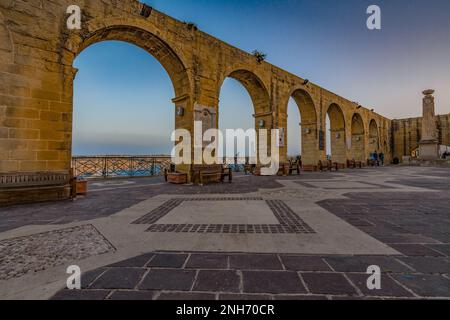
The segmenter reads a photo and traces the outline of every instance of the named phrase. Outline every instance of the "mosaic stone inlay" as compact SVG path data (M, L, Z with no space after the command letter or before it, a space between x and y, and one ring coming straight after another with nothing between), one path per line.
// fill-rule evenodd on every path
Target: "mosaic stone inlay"
M91 256L104 254L116 250L97 230L93 225L84 225L71 228L58 230L16 238L0 241L0 280L5 280L20 277L26 274L40 271L60 265L87 258Z
M312 234L316 232L307 224L281 200L265 200L266 203L280 224L154 224L184 202L185 201L263 201L263 198L253 197L249 198L211 198L171 199L148 214L137 220L132 224L152 224L146 231L151 232L195 233L241 234Z

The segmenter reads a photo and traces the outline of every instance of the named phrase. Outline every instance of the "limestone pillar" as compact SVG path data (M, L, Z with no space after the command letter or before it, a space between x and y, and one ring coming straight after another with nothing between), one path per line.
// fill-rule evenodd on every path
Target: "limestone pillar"
M424 94L423 103L422 135L419 148L419 156L421 160L435 160L439 158L437 132L436 120L435 111L435 102L433 94L435 90L426 90L422 93Z

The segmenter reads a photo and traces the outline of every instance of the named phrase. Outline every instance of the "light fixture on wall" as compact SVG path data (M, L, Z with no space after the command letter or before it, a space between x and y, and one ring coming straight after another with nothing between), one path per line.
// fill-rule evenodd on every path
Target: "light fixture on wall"
M306 78L302 84L304 86L306 86L310 81L307 79Z
M145 4L142 4L142 8L140 14L142 17L146 18L150 17L151 14L153 10L152 7L149 6Z
M181 116L180 117L184 116L185 109L184 108L184 107L179 106L176 108L176 112L177 116Z
M312 133L311 132L311 129L307 128L306 130L305 128L305 133L308 134Z
M258 122L259 128L264 128L265 126L265 120L259 120Z
M336 133L336 139L340 139L341 135L340 133Z
M356 137L356 141L359 141L357 142L361 141L361 137Z
M358 104L357 109L361 109L362 107L363 106L359 105Z

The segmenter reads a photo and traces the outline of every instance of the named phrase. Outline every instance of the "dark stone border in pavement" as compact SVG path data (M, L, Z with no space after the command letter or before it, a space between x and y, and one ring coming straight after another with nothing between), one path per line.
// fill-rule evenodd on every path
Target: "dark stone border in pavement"
M153 232L196 233L237 234L312 234L317 233L296 214L290 207L280 200L265 200L266 203L273 213L279 223L271 225L263 224L156 224L159 220L168 214L174 209L179 206L185 201L265 201L259 197L236 198L238 197L229 198L180 198L170 199L160 206L132 223L133 224L152 224L146 231Z

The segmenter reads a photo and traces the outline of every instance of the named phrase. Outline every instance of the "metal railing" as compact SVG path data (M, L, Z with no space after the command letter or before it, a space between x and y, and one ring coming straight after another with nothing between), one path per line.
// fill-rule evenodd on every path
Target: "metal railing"
M164 175L164 169L169 169L171 164L171 156L77 156L72 158L72 167L74 170L74 174L76 177L87 178L104 178L127 177L147 177Z
M159 176L163 175L165 169L169 170L172 162L170 156L76 156L72 158L72 167L74 170L74 176L82 178L106 178L129 177L144 177ZM237 159L228 159L235 162L234 164L228 162L228 166L235 172L244 172L244 164L237 164ZM224 158L224 165L227 161ZM240 159L241 161L245 161L245 159Z

